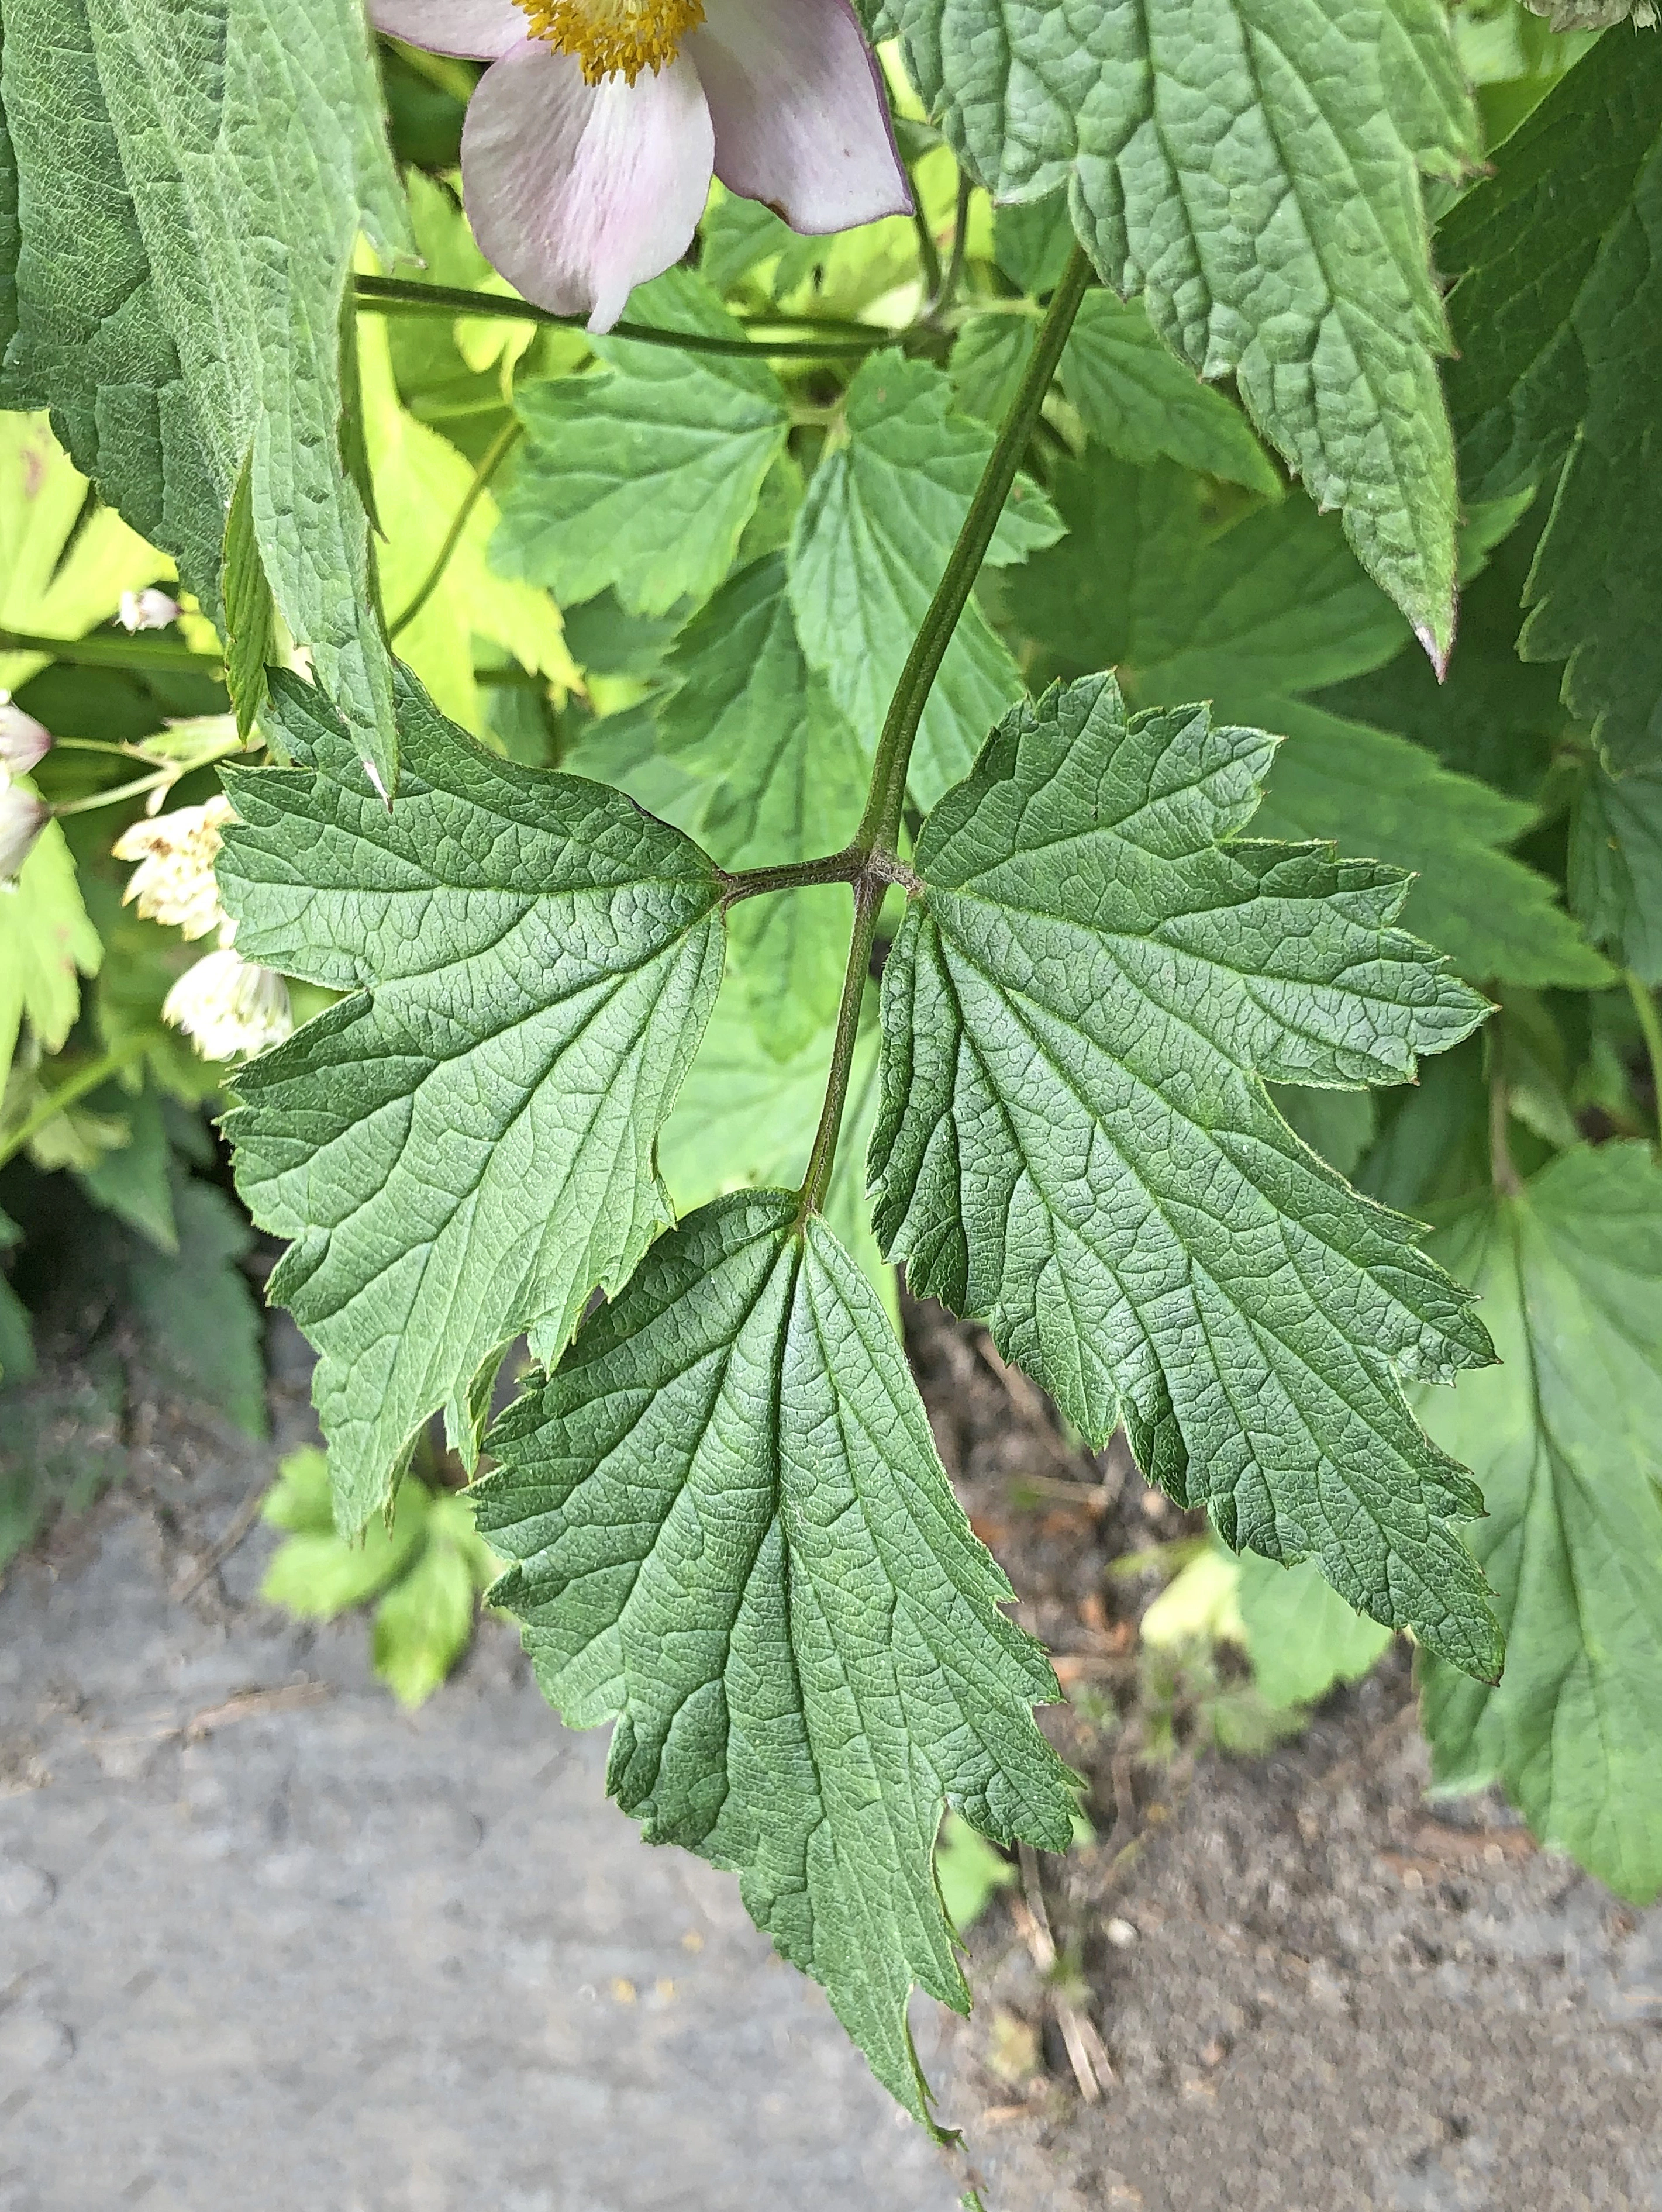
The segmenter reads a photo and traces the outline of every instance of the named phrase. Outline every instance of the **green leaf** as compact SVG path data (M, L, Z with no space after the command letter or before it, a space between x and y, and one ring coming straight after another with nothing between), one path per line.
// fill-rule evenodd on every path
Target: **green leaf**
M1116 665L1129 696L1138 703L1180 702L1231 686L1292 694L1362 674L1391 659L1406 641L1402 617L1359 568L1337 524L1295 493L1273 506L1248 506L1165 461L1144 471L1097 452L1059 471L1055 498L1070 535L1013 576L1008 587L1014 619L1046 648L1046 665L1064 675Z
M1020 1879L1017 1869L956 1814L947 1814L934 1858L942 1905L953 1929L962 1936L982 1917L999 1890L1014 1885Z
M1287 1129L1259 1079L1340 1086L1408 1080L1417 1053L1439 1051L1470 1032L1485 1010L1431 950L1391 927L1407 887L1400 871L1312 848L1231 842L1253 815L1275 741L1255 730L1212 726L1200 707L1126 718L1111 677L1081 682L1013 713L922 830L913 863L922 878L882 975L883 1100L869 1163L880 1240L907 1265L911 1288L979 1320L1094 1443L1124 1419L1139 1465L1185 1505L1207 1505L1227 1542L1282 1559L1312 1553L1347 1601L1491 1677L1501 1648L1480 1578L1446 1522L1482 1510L1470 1479L1429 1445L1409 1416L1397 1375L1449 1376L1491 1356L1466 1297L1416 1247L1411 1225L1361 1200Z
M292 1532L332 1534L333 1522L329 1474L325 1452L307 1445L288 1454L279 1462L276 1479L262 1502L259 1515L266 1523Z
M866 743L874 744L910 649L946 563L992 446L988 426L951 411L952 384L938 369L886 351L861 365L844 398L847 441L821 459L798 518L790 556L790 594L803 653L825 677L837 706ZM911 787L925 805L966 771L987 730L1024 689L1014 662L973 601L960 620L923 715L912 767ZM1062 526L1044 495L1019 478L987 555L995 567L1019 562L1060 536Z
M660 1242L621 1297L586 1322L555 1376L502 1416L489 1442L501 1465L476 1488L480 1531L515 1562L492 1595L520 1617L543 1690L574 1727L614 1721L607 1789L654 1842L677 1842L738 1873L746 1907L787 1957L819 1981L881 2081L922 2120L928 2102L904 2022L912 1984L963 2010L969 2002L933 1877L931 1855L946 1803L993 1838L1066 1848L1072 1820L1067 1776L1027 1710L1057 1693L1043 1653L999 1611L1012 1592L952 1498L900 1346L870 1285L821 1220L799 1221L794 1196L771 1192L717 1201Z
M216 607L227 507L247 457L253 528L279 611L351 726L359 754L386 791L397 775L390 662L370 602L367 517L340 459L339 308L364 214L383 235L400 221L362 15L332 0L207 0L183 14L167 0L20 0L8 8L3 93L20 172L19 331L8 360L16 380L51 402L76 461L141 533L167 547L204 605Z
M731 578L681 635L663 665L673 687L659 709L660 747L679 765L711 780L709 795L696 819L698 840L721 866L733 870L791 863L838 850L854 835L865 797L870 756L802 657L788 599L784 558L774 553ZM848 893L828 887L740 902L731 912L729 926L748 986L758 1034L780 1060L791 1059L835 1014L846 961L849 919Z
M24 862L14 890L0 894L0 1088L15 1053L24 1019L44 1052L53 1053L64 1046L81 1007L79 977L97 973L103 949L82 905L73 860L58 823L46 823Z
M148 1087L136 1096L125 1096L113 1083L94 1093L87 1103L94 1111L115 1111L126 1124L127 1141L107 1152L77 1176L82 1190L99 1206L118 1217L165 1254L179 1250L179 1233L174 1206L171 1149L159 1097Z
M1154 331L1141 301L1123 301L1112 292L1092 290L1084 298L1060 363L1059 381L1091 436L1126 460L1144 466L1164 456L1200 473L1233 481L1270 500L1281 497L1282 484L1245 418L1222 394L1203 384Z
M259 1224L295 1241L270 1285L320 1351L314 1392L330 1449L342 1530L356 1531L380 1504L423 1422L443 1406L453 1443L471 1450L475 1383L522 1330L543 1358L557 1356L593 1290L620 1285L669 1214L652 1146L701 1036L721 972L721 879L694 846L611 789L494 758L439 716L410 679L399 675L399 718L408 779L391 811L340 777L350 754L324 702L285 676L273 678L272 713L298 768L227 775L242 825L229 830L217 866L221 892L247 956L350 995L237 1076L238 1110L228 1118L240 1189Z
M899 33L910 79L973 173L999 199L1035 199L1068 185L1074 224L1105 279L1124 295L1143 291L1154 328L1205 376L1234 373L1246 409L1324 507L1338 506L1358 557L1440 655L1452 638L1456 506L1452 447L1434 358L1447 344L1440 299L1430 273L1419 172L1450 174L1480 155L1474 117L1437 0L1240 0L1197 14L1186 0L1013 9L986 0L867 0L867 19L878 33Z
M561 601L582 601L611 586L630 612L661 615L684 596L703 600L728 573L770 470L784 448L789 425L788 399L762 355L713 356L610 338L595 342L608 370L525 385L517 396L529 446L502 503L491 557L503 574L549 586ZM660 328L740 339L745 332L706 284L691 271L674 270L634 292L631 313Z
M260 554L253 516L251 453L238 476L228 513L221 592L227 647L225 680L232 699L239 735L247 742L265 701L268 662L272 658L276 607Z
M435 1495L425 1519L423 1547L411 1569L397 1581L376 1608L373 1639L374 1670L405 1708L417 1708L449 1675L471 1642L477 1616L479 1588L475 1563L482 1548L475 1534L472 1501L460 1496Z
M3 1273L0 1273L0 1386L14 1386L28 1380L36 1370L29 1316ZM18 1243L21 1232L4 1213L0 1213L0 1252ZM6 1544L5 1511L0 1507L0 1565L9 1555Z
M659 1162L679 1216L732 1191L797 1187L806 1171L824 1099L831 1047L831 1029L821 1030L788 1060L781 1060L758 1038L747 1011L744 977L728 973L696 1061L660 1138ZM832 1230L876 1286L898 1326L894 1275L876 1243L864 1182L864 1162L878 1098L878 1030L874 988L866 994L841 1136L823 1213Z
M1574 802L1568 860L1568 898L1595 939L1648 985L1662 984L1662 767L1613 778L1598 763L1588 763Z
M1337 1684L1356 1680L1367 1673L1391 1640L1391 1631L1354 1611L1330 1589L1312 1561L1296 1564L1287 1569L1247 1553L1240 1559L1237 1599L1245 1643L1259 1691L1273 1707L1313 1704Z
M1470 1458L1482 1483L1489 1513L1467 1536L1492 1582L1512 1654L1499 1688L1480 1688L1433 1661L1424 1667L1423 1712L1439 1784L1459 1790L1501 1781L1543 1844L1567 1851L1621 1894L1643 1905L1662 1893L1662 1733L1656 1691L1662 1676L1662 1174L1641 1145L1615 1144L1565 1153L1513 1199L1476 1211L1449 1232L1440 1249L1481 1296L1503 1364L1424 1411L1441 1442Z
M1466 481L1478 497L1543 482L1569 455L1528 589L1532 611L1520 644L1529 659L1569 660L1565 696L1616 769L1654 761L1662 749L1662 645L1655 625L1652 580L1662 563L1662 505L1656 497L1654 451L1662 386L1655 341L1662 301L1662 40L1610 33L1561 82L1498 153L1495 174L1454 210L1439 235L1448 267L1464 272L1452 295L1457 337L1470 338L1450 383Z
M959 410L995 428L1001 423L1012 405L1037 344L1038 322L1024 314L984 313L968 322L956 342L948 364Z
M330 1523L328 1514L328 1468L322 1455L314 1455L300 1469L285 1461L279 1481L261 1507L267 1522L295 1531L274 1553L261 1586L261 1597L302 1619L330 1619L365 1602L387 1589L410 1564L424 1540L433 1495L423 1483L412 1480L401 1483L390 1519L376 1516L355 1540L344 1539ZM318 1515L319 1477L323 1484L321 1522Z
M774 302L782 300L808 276L828 250L823 237L798 235L770 207L721 190L701 225L700 275L719 295L729 292L744 276L768 264L772 271L765 289Z
M202 1180L180 1176L173 1199L178 1236L177 1252L168 1253L147 1239L129 1237L126 1273L128 1297L151 1362L164 1380L186 1396L211 1408L248 1436L262 1439L267 1432L263 1315L239 1267L254 1243L247 1222L225 1193Z
M1222 710L1287 736L1267 781L1264 806L1254 826L1258 834L1280 839L1330 838L1347 853L1367 854L1416 872L1403 915L1404 926L1446 951L1463 975L1479 982L1492 978L1536 987L1598 989L1613 981L1608 965L1560 905L1554 884L1499 848L1518 839L1535 823L1534 808L1444 769L1417 746L1401 738L1339 718L1311 703L1230 689L1218 701Z

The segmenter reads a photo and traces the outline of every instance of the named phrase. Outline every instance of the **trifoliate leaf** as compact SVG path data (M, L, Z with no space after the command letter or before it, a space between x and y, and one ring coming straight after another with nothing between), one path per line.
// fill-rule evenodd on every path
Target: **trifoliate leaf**
M491 557L501 572L550 587L560 600L582 601L611 586L631 612L661 615L685 596L702 601L728 574L766 477L788 439L790 408L783 389L763 356L704 354L611 338L595 343L608 368L596 374L525 384L517 397L529 444L504 498ZM677 270L635 291L631 314L658 327L742 340L745 332L702 278Z
M922 2120L928 2101L904 2023L912 1984L963 2010L968 1999L932 1874L931 1854L947 1803L992 1838L1066 1848L1072 1811L1067 1775L1028 1711L1056 1692L1043 1653L999 1611L1012 1593L952 1498L900 1346L869 1284L820 1219L800 1221L794 1195L769 1192L718 1200L658 1243L622 1296L587 1321L554 1376L503 1415L489 1438L500 1466L475 1488L479 1531L514 1562L492 1598L519 1616L543 1691L575 1727L614 1722L607 1789L654 1842L676 1842L739 1874L745 1905L787 1958L816 1978L885 2085Z
M1612 981L1609 967L1559 902L1554 884L1501 849L1532 827L1536 810L1467 777L1452 775L1409 741L1328 713L1308 702L1229 690L1216 701L1221 709L1287 737L1267 781L1264 807L1254 823L1256 833L1277 839L1330 839L1347 853L1362 853L1416 872L1403 915L1404 926L1447 953L1459 973L1478 982L1495 978L1530 986L1598 989Z
M1662 565L1662 503L1656 499L1654 451L1662 390L1654 333L1662 321L1662 40L1608 34L1497 151L1495 173L1453 210L1439 233L1440 256L1460 277L1451 301L1463 358L1451 372L1450 390L1467 487L1478 498L1540 483L1570 457L1530 582L1531 616L1521 644L1530 659L1569 659L1565 696L1617 769L1653 761L1662 746L1662 645L1654 619L1653 579Z
M864 744L873 746L921 621L940 579L990 450L992 434L986 425L951 411L952 385L939 370L887 351L862 364L844 398L847 441L820 461L797 520L790 557L790 594L803 653L826 679L835 702ZM1023 690L1017 666L972 601L960 620L923 715L911 773L912 787L925 805L965 771L988 727ZM1060 536L1062 526L1044 494L1019 479L987 555L996 567L1017 562Z
M360 755L388 791L397 771L389 658L370 602L367 516L340 459L339 311L360 228L398 230L399 200L379 119L374 72L362 15L332 0L208 0L182 13L167 0L23 0L8 8L3 90L19 162L18 334L9 354L9 382L51 405L73 458L135 528L177 555L184 577L209 607L216 605L226 510L247 456L254 530L278 608L350 725Z
M1615 779L1596 763L1587 763L1575 801L1568 864L1570 904L1585 921L1591 935L1648 985L1662 984L1662 769L1635 769Z
M1141 301L1123 301L1112 292L1092 290L1082 301L1058 368L1061 386L1092 436L1126 460L1142 466L1166 456L1197 472L1236 482L1269 499L1279 498L1282 485L1244 416L1222 394L1202 383L1154 330Z
M1312 1562L1306 1561L1284 1570L1249 1553L1240 1557L1237 1599L1245 1640L1258 1688L1272 1706L1283 1707L1315 1703L1337 1683L1356 1680L1369 1671L1392 1638L1390 1630L1351 1609L1324 1581Z
M855 834L865 796L870 755L832 702L825 683L804 661L788 599L784 557L773 553L730 579L682 633L663 665L673 685L659 711L660 747L676 763L710 780L709 795L696 819L698 840L721 866L731 870L791 863L837 851ZM758 1036L779 1059L790 1060L836 1012L846 961L851 915L847 891L822 887L740 902L730 912L729 924L747 985Z
M1074 224L1105 280L1123 294L1144 291L1154 328L1205 376L1235 373L1245 408L1324 507L1338 506L1361 562L1440 653L1452 637L1456 506L1452 448L1434 357L1447 346L1440 300L1430 273L1419 172L1450 173L1479 158L1475 118L1436 0L1321 0L1301 9L1282 0L1196 11L1187 0L1012 9L994 0L865 0L870 26L901 36L909 76L974 175L998 198L1036 198L1068 185Z
M232 1134L240 1187L259 1223L294 1241L270 1285L320 1350L314 1391L330 1451L342 1529L352 1533L378 1508L423 1421L443 1406L454 1442L471 1449L474 1389L521 1330L542 1358L557 1356L592 1290L620 1285L670 1212L652 1160L654 1139L696 1049L721 976L720 877L694 846L613 790L494 758L447 723L402 674L399 704L410 776L391 811L344 777L343 736L316 693L274 678L272 714L299 767L228 777L242 826L230 828L217 867L221 892L247 957L350 994L238 1075Z
M9 1068L24 1019L44 1051L55 1052L64 1043L81 1008L79 976L96 974L102 957L102 945L87 915L77 883L75 865L60 825L53 821L44 827L22 866L15 890L0 894L0 1088Z
M1345 1086L1409 1079L1417 1054L1452 1045L1485 1011L1430 949L1391 927L1407 887L1401 871L1314 848L1231 842L1253 816L1275 741L1255 730L1211 726L1202 708L1173 708L1126 720L1114 680L1102 676L1055 690L1006 718L976 767L925 823L913 862L922 879L882 975L883 1098L870 1161L879 1239L907 1265L913 1289L989 1323L996 1342L1098 1443L1123 1418L1140 1466L1186 1505L1207 1504L1227 1541L1282 1558L1312 1554L1347 1601L1492 1677L1501 1651L1481 1580L1446 1522L1482 1510L1479 1491L1414 1425L1397 1378L1485 1364L1488 1342L1461 1291L1418 1249L1410 1225L1359 1199L1291 1134L1260 1079Z
M1440 1243L1446 1260L1480 1294L1503 1364L1423 1410L1440 1442L1470 1459L1482 1485L1489 1516L1468 1533L1507 1627L1511 1656L1498 1689L1468 1682L1434 1660L1425 1666L1423 1712L1439 1784L1464 1790L1501 1781L1543 1844L1567 1851L1622 1895L1647 1904L1662 1891L1662 1729L1656 1692L1662 1669L1662 1174L1640 1144L1572 1151L1547 1166L1521 1193L1470 1214Z
M1114 665L1129 697L1139 703L1176 702L1251 684L1260 690L1296 693L1362 673L1390 659L1407 640L1401 616L1361 572L1335 519L1320 515L1297 493L1270 507L1219 498L1211 487L1166 461L1145 471L1095 452L1059 471L1055 495L1069 536L1012 576L1008 589L1014 619L1044 648L1044 666L1065 676Z

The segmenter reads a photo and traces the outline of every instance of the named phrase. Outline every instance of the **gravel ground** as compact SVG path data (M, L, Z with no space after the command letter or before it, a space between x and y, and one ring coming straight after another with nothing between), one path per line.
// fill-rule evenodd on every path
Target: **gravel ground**
M991 2212L1351 2212L1662 2211L1662 1911L1636 1913L1530 1844L1499 1805L1428 1806L1403 1665L1330 1702L1306 1735L1264 1760L1190 1759L1128 1782L1098 1705L1053 1715L1059 1741L1090 1775L1099 1844L1029 1871L1113 2075L1094 2107L1081 2104L1025 1902L1001 1900L972 1936L973 2024L920 2008L919 2046L968 2150L947 2160L887 2103L813 1989L776 1962L742 1914L734 1881L674 1851L649 1850L602 1796L603 1741L563 1732L542 1704L508 1631L488 1624L466 1667L419 1714L402 1716L369 1675L364 1623L302 1631L254 1597L272 1538L263 1528L180 1595L276 1456L141 1404L121 1488L13 1568L0 1592L0 2212L505 2212L947 2211L972 2182ZM995 1517L1031 1621L1072 1648L1075 1683L1111 1673L1129 1633L1088 1601L1123 1534L1058 1498L1067 1460L1020 1401L978 1385L934 1343L923 1361L948 1462L983 1526ZM279 1328L274 1402L283 1441L307 1434L298 1342ZM1050 1495L1026 1515L1007 1504L1025 1468Z

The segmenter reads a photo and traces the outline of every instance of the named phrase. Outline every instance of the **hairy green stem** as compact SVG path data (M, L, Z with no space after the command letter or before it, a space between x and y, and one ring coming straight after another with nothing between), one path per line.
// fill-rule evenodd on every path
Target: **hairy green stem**
M51 817L60 818L94 811L145 793L180 780L182 770L171 764L144 776L77 799L58 802L47 808Z
M1633 1004L1647 1054L1654 1094L1654 1111L1658 1124L1657 1143L1662 1150L1662 1025L1653 992L1631 969L1624 969L1622 973Z
M0 629L0 652L42 654L68 665L96 668L113 668L133 672L198 672L217 678L222 675L224 664L222 655L198 653L184 645L167 642L146 644L113 636L94 636L68 640Z
M51 1092L9 1136L0 1137L0 1168L21 1153L51 1121L81 1098L100 1086L145 1049L149 1039L142 1032L131 1036L81 1069Z
M587 326L582 315L563 315L498 295L362 275L354 279L355 297L361 310L409 309L447 316L467 315L531 322L550 326L581 330ZM835 335L810 340L732 339L709 334L673 331L621 320L607 335L616 338L718 356L754 356L792 359L861 358L897 341L895 333L874 329L857 338Z
M938 245L930 226L922 198L912 179L913 219L917 237L923 283L923 297L932 309L939 299L942 285L942 268Z
M422 611L439 586L478 501L505 458L523 432L523 424L516 415L501 429L482 457L428 574L410 601L387 629L388 642L395 641Z
M923 710L996 528L1088 283L1091 266L1082 248L1075 245L1041 328L1032 359L993 447L933 599L925 614L894 694L879 743L866 809L855 842L864 854L894 847L902 817L908 765Z
M801 1195L801 1216L824 1206L849 1089L863 996L880 907L889 884L898 881L915 890L917 882L897 859L910 757L928 698L973 586L1035 426L1091 274L1088 258L1076 244L1047 313L1031 362L993 447L951 554L902 672L880 737L861 826L847 854L834 856L853 872L855 921L824 1105Z
M855 884L855 920L850 948L822 1111L801 1193L798 1219L823 1208L829 1188L858 1036L863 996L879 917L887 884L868 869Z

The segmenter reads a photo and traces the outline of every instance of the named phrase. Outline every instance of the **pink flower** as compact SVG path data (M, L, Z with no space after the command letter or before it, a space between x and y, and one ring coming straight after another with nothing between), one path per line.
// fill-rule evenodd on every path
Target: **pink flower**
M369 0L376 27L422 48L493 62L471 100L461 147L467 210L482 251L526 298L556 313L589 312L589 328L605 331L617 322L634 286L673 265L687 250L705 204L712 172L734 193L769 204L801 234L829 233L910 209L910 192L892 141L880 76L848 0Z
M45 756L53 742L51 735L45 726L15 704L9 692L0 690L0 779L28 774Z
M37 797L20 786L0 780L0 890L15 887L17 878L47 819L46 809Z

